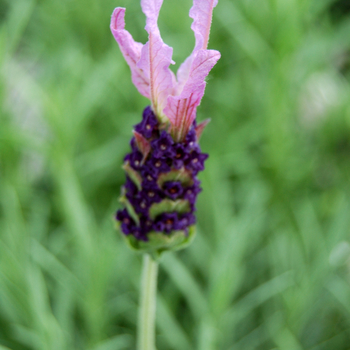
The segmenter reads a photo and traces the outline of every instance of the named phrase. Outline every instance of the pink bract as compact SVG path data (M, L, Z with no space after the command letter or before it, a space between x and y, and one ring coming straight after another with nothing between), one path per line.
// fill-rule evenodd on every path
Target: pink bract
M195 36L195 46L193 52L179 67L176 77L169 67L173 63L172 58L173 49L163 42L157 24L159 13L163 0L141 0L142 10L146 16L146 30L149 34L148 41L145 45L134 41L131 35L125 28L125 9L118 7L113 11L110 27L123 55L131 70L133 83L141 94L151 100L153 111L161 122L171 122L171 133L176 141L182 140L186 135L196 116L196 108L200 103L204 93L206 83L205 78L221 56L217 50L207 50L213 9L217 4L217 0L194 0L189 14L193 21L191 27Z

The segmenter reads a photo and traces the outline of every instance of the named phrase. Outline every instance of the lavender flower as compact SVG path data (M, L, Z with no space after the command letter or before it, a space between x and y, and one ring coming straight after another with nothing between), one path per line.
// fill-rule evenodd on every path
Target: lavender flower
M208 156L202 152L197 142L208 121L196 125L196 107L200 104L205 88L205 78L220 57L219 51L207 49L213 8L217 5L217 0L194 0L190 13L193 22L191 27L195 36L195 47L190 56L182 63L175 76L169 67L172 62L172 48L163 43L157 24L158 16L163 0L141 0L142 10L146 16L146 30L149 35L149 41L144 45L134 41L129 32L125 30L125 8L116 8L113 13L110 28L131 70L132 81L140 93L151 100L151 105L145 108L141 122L134 126L134 136L131 141L131 151L124 159L124 169L128 175L121 200L127 207L117 212L116 218L121 225L121 229L133 247L151 252L179 248L188 242L193 236L195 221L194 211L197 195L201 190L197 174L204 169L204 163Z

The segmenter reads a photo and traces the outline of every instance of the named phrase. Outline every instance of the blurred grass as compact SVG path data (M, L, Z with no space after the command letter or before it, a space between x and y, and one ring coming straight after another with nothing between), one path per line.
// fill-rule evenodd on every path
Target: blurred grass
M349 87L350 17L348 2L331 0L221 0L214 12L210 46L221 51L222 58L209 76L206 94L198 111L199 120L209 117L213 119L201 140L203 150L210 153L206 171L201 175L204 190L200 196L198 208L198 234L194 244L185 251L165 255L161 264L158 307L158 349L197 350L347 350L350 338L350 254L349 221L350 91ZM84 0L0 0L0 104L0 349L25 350L103 350L134 349L141 258L128 250L113 225L112 216L118 206L119 189L124 180L120 165L128 146L132 125L138 122L148 101L139 95L131 83L129 71L109 30L109 18L115 6L127 6L127 27L137 40L145 42L144 18L138 1ZM187 13L191 5L190 0L166 1L159 20L164 41L173 46L177 66L191 51L194 42Z

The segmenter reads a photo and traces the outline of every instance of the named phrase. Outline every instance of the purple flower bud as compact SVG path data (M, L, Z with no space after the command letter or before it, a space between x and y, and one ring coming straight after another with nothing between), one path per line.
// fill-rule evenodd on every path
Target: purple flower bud
M163 193L161 192L156 184L152 184L148 187L143 188L141 192L140 193L140 197L146 199L149 204L156 203L160 202L164 197Z
M208 154L201 153L196 150L195 150L191 152L191 153L185 164L187 169L192 170L193 173L196 174L200 171L204 170L204 161L208 158Z
M147 237L147 233L151 231L153 228L153 221L147 216L142 216L140 219L140 232L142 235L143 236Z
M143 156L141 152L137 150L129 154L124 158L124 161L129 161L130 165L133 169L138 170L141 168Z
M185 145L181 143L177 143L173 145L174 154L173 161L173 165L175 169L181 169L184 165L189 156L189 154L186 148L186 145Z
M157 158L168 157L172 157L176 154L175 153L172 147L174 143L174 142L171 136L167 132L163 130L159 138L158 138L153 141L152 141L151 145L153 152L153 156Z
M174 181L169 181L165 183L164 182L163 188L164 192L168 197L172 199L176 199L180 197L182 194L184 190L182 185L180 182Z
M140 123L135 125L133 129L148 139L151 138L155 131L155 133L157 133L158 127L158 123L157 119L152 110L150 106L146 107L143 113L143 119Z
M196 222L195 216L191 213L186 213L181 216L178 221L178 225L179 229L186 230L187 230L189 226L194 225Z
M143 232L139 227L138 229L135 233L134 236L137 240L147 242L148 240L148 238L145 232Z
M174 212L170 212L172 213L165 213L161 215L157 218L154 226L156 231L162 232L169 233L172 231L180 229L178 218L178 214Z
M170 171L171 170L171 166L172 160L169 158L157 158L153 156L152 156L150 160L146 162L146 168L153 176L157 176L161 173L165 173Z
M126 189L126 194L131 195L129 196L134 196L138 193L138 189L137 187L131 179L127 176L126 181L126 183L124 185L125 191Z
M147 187L151 186L156 185L157 177L156 175L155 175L146 168L144 169L143 169L141 174L142 176L142 185L143 187Z
M196 179L193 185L185 189L184 192L183 198L186 199L190 202L191 206L194 206L195 204L198 193L201 191L200 185L200 181Z
M197 142L196 132L195 131L195 127L193 126L186 136L185 140L186 150L188 152L195 150L199 152L200 152L200 148Z
M134 196L131 196L127 194L126 197L133 207L137 215L148 215L149 208L150 204L147 197L141 192Z
M137 232L137 227L134 220L131 217L126 209L124 209L118 211L116 216L117 220L121 223L121 228L124 234L128 235L129 234L135 234L136 230Z
M128 174L124 186L124 192L126 209L118 211L117 219L121 224L121 229L125 235L134 237L135 242L148 241L151 234L165 233L168 237L173 232L183 232L183 240L189 234L189 230L195 223L195 207L197 196L201 190L199 181L196 176L198 172L204 169L204 162L209 156L201 152L196 140L196 132L193 124L187 136L182 141L174 142L170 133L164 130L159 135L159 124L153 121L154 114L149 111L147 106L143 121L134 128L144 137L148 136L151 147L147 159L143 162L143 155L138 149L134 137L131 142L132 150L125 158L134 172L133 174L128 167L123 167ZM152 125L149 131L146 125Z

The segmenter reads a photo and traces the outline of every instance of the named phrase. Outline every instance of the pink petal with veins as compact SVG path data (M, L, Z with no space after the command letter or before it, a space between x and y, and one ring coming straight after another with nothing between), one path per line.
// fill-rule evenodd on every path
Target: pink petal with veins
M208 44L211 24L212 18L213 9L217 4L219 0L194 0L193 5L190 11L189 15L193 20L191 27L195 35L195 47L191 55L183 62L179 68L177 73L178 85L177 90L180 90L185 83L188 77L191 67L192 62L195 56L197 51L201 49L206 49Z
M196 116L196 107L199 105L205 89L205 81L203 84L195 91L185 98L181 98L180 96L169 96L167 102L167 106L165 112L167 116L171 122L171 133L176 143L177 142L182 141L188 132Z
M193 22L190 28L194 31L196 40L195 49L206 49L208 45L210 29L211 26L213 9L217 4L219 0L194 0L192 8L190 10L189 17L193 18Z
M153 32L154 34L157 33L159 34L159 30L157 24L158 19L159 15L159 12L163 2L163 0L141 0L141 5L143 13L146 15L146 26L145 28L148 33Z
M124 29L125 25L124 19L125 9L116 7L112 16L111 25L112 32L119 45L124 56L131 69L133 82L141 94L151 99L152 103L152 108L160 121L165 122L170 121L173 137L178 141L185 137L196 116L196 107L199 105L205 89L205 79L211 69L220 57L220 52L206 49L208 43L213 9L217 5L217 0L193 0L193 5L190 11L190 17L194 19L191 27L194 32L196 41L194 50L180 67L177 74L177 80L169 67L172 62L172 48L165 44L161 37L157 23L160 9L164 0L141 0L142 9L146 16L146 29L149 35L149 41L144 45L134 41L130 33ZM141 146L141 139L136 134L135 136Z
M184 97L188 95L192 92L196 90L197 86L201 86L205 82L205 78L206 78L210 71L219 59L221 56L219 52L215 50L199 50L196 54L193 61L190 69L188 78L185 84L180 96L184 96Z
M137 62L138 62L140 58L143 45L139 42L135 42L131 35L125 28L125 22L124 18L125 14L125 8L121 8L117 7L114 11L112 15L110 26L111 31L119 45L121 51L131 70L132 76L132 81L140 93L145 97L150 98L150 87L149 80L147 76L144 71L137 66Z
M145 30L146 29L149 34L149 40L141 51L141 56L137 66L145 72L147 72L150 83L150 98L152 102L152 108L156 115L162 120L163 110L166 104L167 97L173 93L175 77L169 67L172 62L172 57L173 49L164 43L160 35L157 23L160 8L162 4L162 0L142 0L141 3L142 9L147 18Z
M201 50L196 53L189 71L189 75L180 95L178 96L169 96L167 100L167 104L164 112L169 119L172 125L172 132L176 140L179 141L183 139L186 135L196 116L196 107L199 105L205 89L205 78L220 57L220 53L215 50Z

